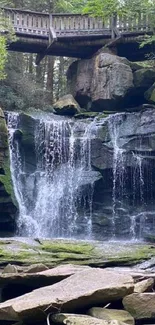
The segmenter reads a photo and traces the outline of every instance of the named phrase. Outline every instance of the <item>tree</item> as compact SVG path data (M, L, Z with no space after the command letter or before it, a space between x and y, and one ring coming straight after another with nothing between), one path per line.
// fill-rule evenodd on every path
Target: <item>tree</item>
M86 13L95 16L99 16L105 18L112 16L114 13L124 15L129 15L133 16L134 15L140 11L147 11L151 13L152 10L155 9L155 5L154 0L103 0L88 0L83 10L83 13Z
M5 72L5 66L7 58L7 54L6 41L5 37L1 36L0 37L0 80L4 79L6 75Z
M10 25L11 24L7 22L7 18L6 20L3 15L3 11L4 10L0 9L0 80L4 79L6 77L5 70L5 66L7 59L7 41L8 39L13 37L13 31ZM2 0L1 3L1 7L3 7L7 5L11 5L12 3L9 1L4 1ZM8 33L6 36L5 33L6 27L7 25Z

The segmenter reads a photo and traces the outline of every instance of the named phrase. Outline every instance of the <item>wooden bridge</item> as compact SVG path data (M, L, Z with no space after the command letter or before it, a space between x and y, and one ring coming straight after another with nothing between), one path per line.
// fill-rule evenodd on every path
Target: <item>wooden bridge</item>
M6 18L7 23L10 22L13 26L17 37L16 41L9 44L9 50L22 52L37 53L37 62L38 64L45 55L67 56L68 57L85 58L91 56L103 46L108 46L115 49L118 55L127 57L129 59L134 61L139 60L143 60L145 55L146 49L139 49L139 41L143 39L146 34L151 34L150 18L148 14L143 12L137 13L135 17L115 16L103 23L103 19L91 17L87 15L73 14L51 14L28 11L18 9L4 8L3 12Z

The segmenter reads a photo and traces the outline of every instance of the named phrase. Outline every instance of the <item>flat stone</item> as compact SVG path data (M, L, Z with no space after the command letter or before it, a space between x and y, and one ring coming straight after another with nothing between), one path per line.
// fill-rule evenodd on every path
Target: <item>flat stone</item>
M49 269L47 266L41 263L39 264L31 265L26 271L26 273L35 273L44 271Z
M1 274L0 277L0 284L1 286L5 286L9 284L23 284L31 286L35 288L38 288L44 286L53 284L62 280L76 273L77 272L82 271L89 268L88 266L84 266L67 264L65 265L61 265L55 268L46 270L41 272L33 273L17 273L17 274L9 272L7 274L6 272Z
M17 298L12 299L0 304L0 320L20 320L27 321L31 320L31 324L46 319L46 315L51 312L55 312L61 308L61 312L75 312L82 308L89 308L93 305L103 304L115 300L119 300L133 292L134 286L132 277L127 275L119 274L101 269L87 269L77 273L62 281L51 286L44 287L33 291Z
M154 279L152 278L150 278L139 282L135 284L134 291L136 293L142 293L152 291L154 284Z
M17 267L15 265L9 264L3 269L2 274L15 274L13 273L17 274L18 272Z
M123 304L125 309L136 319L148 319L155 318L155 293L133 293L133 294L126 296L123 300Z
M101 308L97 307L92 307L88 312L89 315L94 317L108 321L116 320L119 321L123 322L130 325L134 325L135 324L134 319L127 311L114 309Z
M59 313L61 314L56 314L51 317L52 321L55 323L62 324L79 325L122 325L125 323L119 322L121 321L111 320L112 321L103 320L93 317L85 315L67 314Z

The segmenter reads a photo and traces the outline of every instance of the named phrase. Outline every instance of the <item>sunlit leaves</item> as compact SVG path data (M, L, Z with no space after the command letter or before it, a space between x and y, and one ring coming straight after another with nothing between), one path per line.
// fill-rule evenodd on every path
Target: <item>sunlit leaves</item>
M5 77L5 72L4 72L6 60L7 60L7 55L6 42L6 38L2 36L0 36L0 80L4 79Z

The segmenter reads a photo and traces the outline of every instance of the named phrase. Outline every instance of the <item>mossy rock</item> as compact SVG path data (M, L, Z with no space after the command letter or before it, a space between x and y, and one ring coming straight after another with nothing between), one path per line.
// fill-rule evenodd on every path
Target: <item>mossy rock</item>
M36 244L23 244L22 242L10 241L5 244L3 239L2 244L0 240L0 265L5 265L9 263L13 262L18 265L29 265L33 264L42 263L49 267L53 267L61 264L65 264L86 265L98 267L115 266L126 266L135 265L146 260L148 260L155 255L155 249L152 245L136 244L130 244L123 246L123 244L118 245L110 243L95 243L75 241L55 240L43 241L42 244L34 243Z
M148 68L145 68L138 70L135 72L134 73L134 84L136 88L140 88L147 89L152 86L153 82L154 84L155 76L155 69Z
M73 97L72 95L68 94L59 99L53 106L56 113L56 114L61 115L65 115L72 116L76 114L80 113L81 110L80 109L79 105Z
M78 119L93 118L94 118L100 114L97 112L82 112L77 114L74 116L74 117Z
M145 92L144 96L147 101L151 103L155 103L155 83Z
M9 156L8 139L8 132L3 112L0 108L0 227L1 231L12 231L15 227L15 221L17 209L17 205L14 193L12 181L11 177L10 164Z

